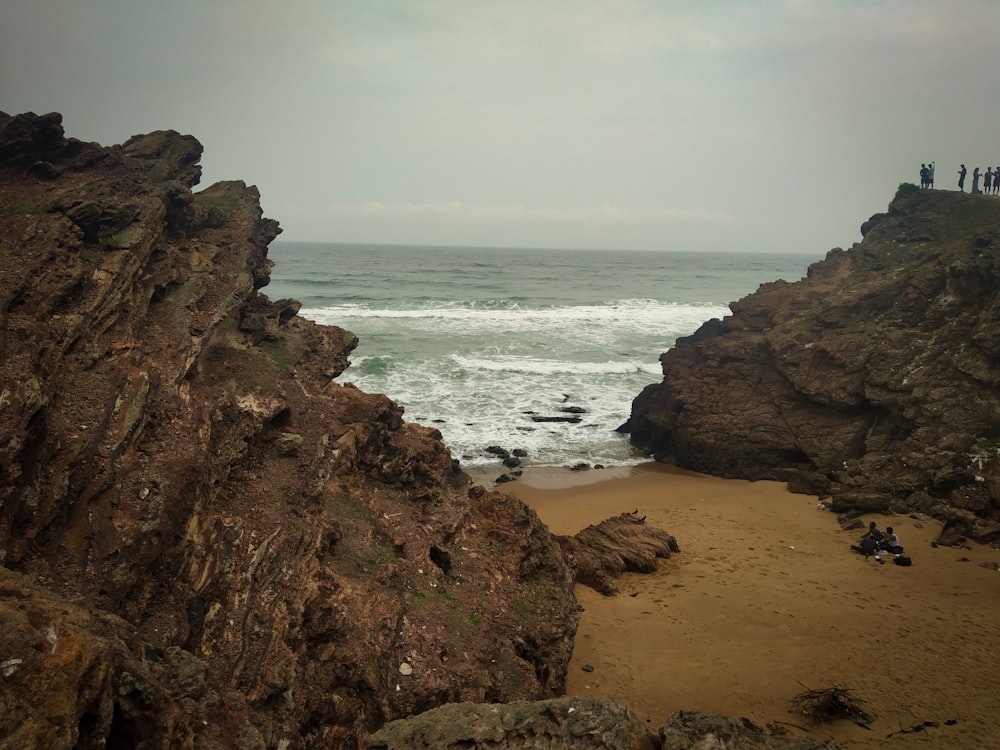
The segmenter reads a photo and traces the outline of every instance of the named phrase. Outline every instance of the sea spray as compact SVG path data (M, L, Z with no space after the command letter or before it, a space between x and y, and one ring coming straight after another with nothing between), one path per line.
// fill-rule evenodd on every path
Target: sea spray
M708 320L729 314L728 303L755 290L761 282L800 279L812 258L804 256L677 253L374 246L312 243L275 243L269 255L275 262L271 285L264 290L271 298L291 297L303 301L302 317L353 331L361 341L340 379L369 392L385 393L404 407L407 419L438 428L457 459L470 468L497 464L497 457L484 450L490 446L527 450L525 462L538 465L623 464L645 461L616 430L629 416L632 400L647 385L660 380L659 355Z

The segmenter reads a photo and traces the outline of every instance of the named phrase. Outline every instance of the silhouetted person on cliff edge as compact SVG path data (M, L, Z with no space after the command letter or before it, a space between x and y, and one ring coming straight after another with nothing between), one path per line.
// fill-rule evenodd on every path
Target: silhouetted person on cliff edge
M984 193L989 195L991 191L994 177L993 172L991 167L988 167L984 177Z
M920 173L920 188L923 189L927 187L929 180L929 176L928 169L926 164L921 164Z
M979 186L980 168L976 167L973 172L973 176L972 193L977 194L981 192Z
M994 170L993 195L997 195L1000 194L1000 180L997 179L997 176L1000 175L1000 166L997 166Z
M931 161L928 165L928 182L927 187L932 190L934 186L934 178L935 162Z
M958 173L959 175L958 186L960 191L964 192L964 183L967 172L965 165L961 163L961 168Z

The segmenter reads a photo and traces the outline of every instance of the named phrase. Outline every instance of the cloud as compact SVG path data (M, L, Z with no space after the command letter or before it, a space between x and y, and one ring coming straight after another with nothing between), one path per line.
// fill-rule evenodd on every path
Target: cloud
M992 80L1000 64L1000 3L995 0L774 0L760 4L740 0L508 0L502 3L377 0L227 0L138 3L121 0L6 0L0 32L0 84L5 112L63 112L68 135L111 145L150 129L171 128L196 136L205 145L204 183L239 178L258 186L267 211L293 239L577 247L733 247L756 251L848 244L865 216L882 209L902 179L914 180L920 163L935 158L944 187L959 164L994 164L1000 105Z
M538 208L521 205L472 205L461 202L411 203L388 203L372 201L361 203L340 203L332 207L337 214L369 218L402 218L441 222L525 222L579 224L652 224L678 223L729 224L735 220L732 216L723 212L699 210L690 210L673 207L657 208L622 207L608 204L573 207L552 207Z

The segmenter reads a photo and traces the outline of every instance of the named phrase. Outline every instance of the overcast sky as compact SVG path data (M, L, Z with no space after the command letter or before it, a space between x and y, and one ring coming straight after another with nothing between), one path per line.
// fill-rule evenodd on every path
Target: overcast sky
M0 8L0 111L62 112L67 135L108 145L151 130L172 129L197 137L205 146L203 185L236 178L259 187L265 214L283 225L282 240L573 248L781 251L817 253L858 241L860 222L885 208L901 181L917 182L921 162L937 161L937 188L955 189L957 166L1000 165L1000 3L995 0L475 0L5 0Z

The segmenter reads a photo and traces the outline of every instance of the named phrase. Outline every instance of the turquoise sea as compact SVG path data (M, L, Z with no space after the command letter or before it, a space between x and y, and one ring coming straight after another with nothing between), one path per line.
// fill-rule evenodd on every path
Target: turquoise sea
M404 407L406 419L439 428L453 454L467 468L498 465L496 457L484 450L490 446L527 450L526 465L560 466L580 463L618 465L644 461L615 430L628 419L632 400L646 385L662 380L658 357L680 337L694 332L704 321L729 315L728 303L755 291L762 282L800 279L818 256L779 254L550 250L298 243L273 242L268 255L275 263L265 294L274 299L290 297L302 301L302 317L351 330L361 340L339 382L352 382L367 392L384 393ZM574 422L538 421L553 418L579 419Z

